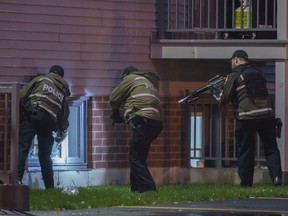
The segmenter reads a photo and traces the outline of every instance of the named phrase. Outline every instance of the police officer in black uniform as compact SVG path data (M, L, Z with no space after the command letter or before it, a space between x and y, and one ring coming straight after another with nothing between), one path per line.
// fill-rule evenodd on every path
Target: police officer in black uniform
M63 79L64 75L64 70L60 65L55 65L50 68L49 73L37 76L24 86L20 94L20 115L19 138L19 154L17 183L22 185L22 180L24 173L26 161L34 136L37 135L38 141L38 155L41 168L41 173L44 181L45 189L54 188L53 170L52 161L50 155L51 155L54 142L53 131L57 131L56 142L61 141L66 134L66 131L69 125L68 119L69 115L69 108L67 98L70 94L68 83Z
M261 71L248 63L248 54L243 50L236 50L230 59L232 71L228 76L225 82L222 94L220 98L222 104L227 104L230 100L235 108L236 126L236 140L238 147L238 171L241 181L241 186L252 186L253 182L255 149L255 136L257 131L264 145L264 149L265 157L271 178L275 186L276 185L282 185L282 173L280 155L276 140L275 118L272 108L272 104L268 96L268 91L266 85L266 81Z

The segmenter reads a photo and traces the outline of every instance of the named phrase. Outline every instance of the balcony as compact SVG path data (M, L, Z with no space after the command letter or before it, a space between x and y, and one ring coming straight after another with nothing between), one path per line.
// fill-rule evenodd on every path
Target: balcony
M152 33L151 48L151 59L164 58L194 58L211 59L226 58L230 56L232 51L240 47L246 49L249 53L252 59L282 59L286 57L285 50L283 50L287 43L287 37L285 31L287 24L282 20L287 14L287 2L276 0L174 0L159 0L158 15L158 29Z
M161 27L158 33L157 37L161 39L277 39L277 16L276 18L277 1L273 0L231 0L169 0L167 1L161 1L159 10L161 13L159 19Z

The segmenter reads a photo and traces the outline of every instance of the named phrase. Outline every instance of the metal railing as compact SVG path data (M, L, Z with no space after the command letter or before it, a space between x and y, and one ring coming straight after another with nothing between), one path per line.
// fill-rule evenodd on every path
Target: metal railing
M247 39L277 39L277 0L195 0L160 0L159 5L159 21L158 38L161 39Z
M187 127L188 131L190 156L189 158L191 167L235 167L237 160L237 147L235 139L235 129L236 123L234 117L234 111L232 106L220 106L211 95L202 95L202 97L190 104L187 112L190 112L187 116L191 117ZM265 158L263 148L258 134L255 138L255 166L260 167L265 166L264 164Z
M1 105L0 109L1 111L1 128L3 128L3 134L1 142L1 147L0 147L3 152L3 158L1 158L0 165L1 163L0 175L9 175L9 184L14 184L16 179L18 163L19 127L19 94L20 84L16 83L5 85L0 85L0 89Z

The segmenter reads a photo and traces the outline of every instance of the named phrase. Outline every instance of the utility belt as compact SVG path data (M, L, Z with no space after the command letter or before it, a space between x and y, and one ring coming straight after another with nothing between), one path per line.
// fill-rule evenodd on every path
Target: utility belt
M39 112L44 112L48 114L48 113L45 109L41 107L37 104L33 104L32 107L32 114L37 114Z
M156 125L154 126L162 125L162 121L152 119L137 115L134 118L130 119L128 123L131 127L135 129L140 128L146 125Z
M44 112L48 114L49 114L45 109L40 106L38 105L40 104L31 104L30 100L29 100L25 101L25 102L21 104L22 112L23 114L28 115L34 115L38 113L39 112Z

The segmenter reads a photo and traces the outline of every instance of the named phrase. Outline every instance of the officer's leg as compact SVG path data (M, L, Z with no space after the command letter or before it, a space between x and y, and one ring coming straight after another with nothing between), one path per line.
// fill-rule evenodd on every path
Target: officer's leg
M130 157L129 157L131 168L131 190L133 191L144 192L150 190L156 190L155 183L147 166L146 162L149 152L150 146L153 140L157 138L160 133L162 129L162 122L148 119L145 119L145 124L143 124L140 130L136 129L133 129L133 137L130 150Z
M39 160L41 168L41 171L44 182L45 188L54 188L53 168L53 166L51 156L54 140L53 136L52 135L52 131L45 131L38 133L39 151L38 156L39 154Z
M22 116L20 117L19 132L19 149L18 168L17 181L22 181L25 169L26 161L30 148L32 144L32 141L35 135L35 131L33 125L28 116Z
M274 121L274 118L270 118L268 119L263 119L259 120L258 131L260 137L264 145L264 151L267 164L272 180L276 177L282 177L281 161L280 157L280 153L277 144L276 137L276 133Z
M36 115L32 115L36 123L37 121L37 130L39 150L38 154L40 163L42 176L44 181L45 188L54 188L53 167L51 156L53 146L54 142L53 134L54 122L51 118L47 113L42 111L38 111Z
M241 180L241 185L244 186L252 186L253 184L254 166L255 139L255 134L256 132L253 120L237 120L236 127L235 136L236 134L236 140L238 147L238 173Z
M147 167L146 160L147 160L150 144L143 135L140 135L138 130L133 129L133 135L130 147L130 153L129 158L130 166L131 170L130 171L131 191L143 192L149 190L154 189L155 185L151 175Z

